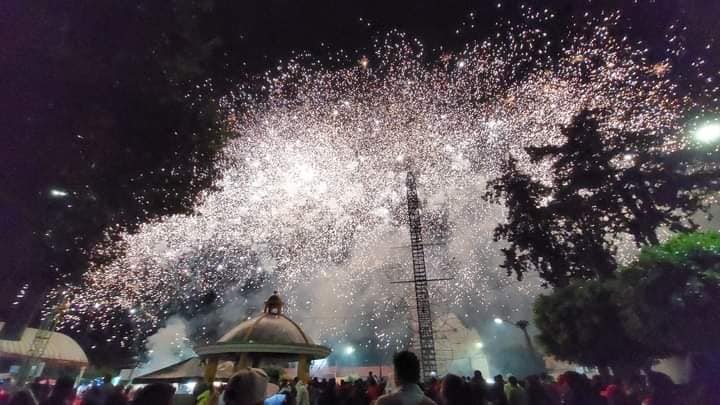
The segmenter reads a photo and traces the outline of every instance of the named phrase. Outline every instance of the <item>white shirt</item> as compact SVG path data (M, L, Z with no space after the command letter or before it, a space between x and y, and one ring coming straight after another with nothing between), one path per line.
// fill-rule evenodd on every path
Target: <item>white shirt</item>
M381 396L377 401L376 405L438 405L425 395L417 384L408 384L400 387L400 390L394 393Z

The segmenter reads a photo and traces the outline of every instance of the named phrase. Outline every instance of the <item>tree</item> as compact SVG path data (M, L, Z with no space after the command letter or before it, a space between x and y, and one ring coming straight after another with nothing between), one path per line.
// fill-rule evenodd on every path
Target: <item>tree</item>
M656 246L644 248L636 261L621 272L619 279L623 288L621 297L623 322L628 333L644 345L663 355L672 355L696 352L717 351L720 338L720 251L720 232L695 232L675 236L666 242Z
M655 356L646 347L626 333L620 314L621 307L619 303L616 288L618 283L593 280L576 281L565 287L556 288L551 294L539 296L534 304L535 324L540 332L536 338L546 351L561 360L572 362L586 366L609 367L617 369L639 367L648 363Z
M613 129L605 125L603 111L582 111L562 133L566 139L563 144L526 148L533 162L551 160L550 184L546 185L519 170L514 159L510 158L502 175L489 183L486 199L507 205L508 221L496 227L495 240L506 240L508 245L503 251L505 258L503 267L520 278L527 272L537 271L547 284L554 286L566 286L574 279L604 279L613 277L617 269L616 252L617 236L629 234L639 246L658 242L657 231L662 227L678 230L691 230L697 227L689 218L693 213L706 209L705 196L720 188L720 173L715 154L665 146L674 137L669 129L633 132Z

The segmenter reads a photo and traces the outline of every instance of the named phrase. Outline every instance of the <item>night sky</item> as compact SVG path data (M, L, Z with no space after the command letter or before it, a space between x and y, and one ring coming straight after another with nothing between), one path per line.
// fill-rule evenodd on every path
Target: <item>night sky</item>
M214 87L199 90L205 98L221 97L238 83L303 50L323 56L341 48L361 55L378 35L397 29L421 40L433 56L493 34L495 22L520 18L522 1L318 1L276 0L240 1L207 0L189 1L113 0L61 2L47 0L25 1L10 0L0 3L0 128L3 142L0 158L0 320L32 321L44 292L60 278L75 280L87 266L90 251L108 227L132 227L149 219L170 213L190 211L197 193L212 184L214 157L222 142L222 135L206 129L213 113L182 103L182 96L210 78ZM554 10L558 16L554 34L562 37L572 18L619 8L625 17L627 34L646 43L651 55L664 53L664 33L671 24L688 26L682 37L687 51L672 63L684 91L692 91L694 83L682 75L690 60L703 56L711 71L720 72L719 32L720 2L713 0L555 0L526 2ZM27 290L23 299L15 298L20 290ZM476 15L470 28L470 13Z

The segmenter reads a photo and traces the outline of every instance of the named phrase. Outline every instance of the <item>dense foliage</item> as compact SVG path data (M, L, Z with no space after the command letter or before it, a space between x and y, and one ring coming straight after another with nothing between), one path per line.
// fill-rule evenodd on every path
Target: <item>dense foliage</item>
M550 294L539 296L534 307L536 325L540 331L538 341L550 353L561 359L592 366L637 366L649 363L653 360L674 355L717 350L720 337L720 317L717 310L720 306L720 232L694 232L676 236L664 243L643 249L637 261L620 271L616 279L602 280L576 281L565 287L556 288Z
M718 350L720 338L720 255L720 234L716 232L698 232L679 235L660 245L643 249L637 261L620 273L622 289L622 314L625 326L629 333L646 346L658 353L667 355Z
M509 242L503 250L505 257L503 267L520 278L526 273L536 271L548 285L565 286L573 279L603 279L612 277L617 268L616 252L619 236L628 235L640 246L658 242L657 231L664 226L677 231L695 229L690 215L706 208L706 196L720 187L720 171L714 154L684 149L668 148L663 145L674 135L663 131L635 133L608 129L603 123L603 113L599 111L582 111L563 132L566 141L559 145L527 148L528 152L534 162L551 161L551 183L546 185L519 170L515 160L509 159L504 175L489 183L486 198L507 205L507 222L496 227L495 238Z
M628 335L625 330L620 314L621 307L616 296L615 283L589 280L575 282L568 286L555 289L551 294L540 296L535 303L535 323L540 332L536 339L546 351L561 360L568 361L587 366L623 367L644 365L650 356L645 347Z

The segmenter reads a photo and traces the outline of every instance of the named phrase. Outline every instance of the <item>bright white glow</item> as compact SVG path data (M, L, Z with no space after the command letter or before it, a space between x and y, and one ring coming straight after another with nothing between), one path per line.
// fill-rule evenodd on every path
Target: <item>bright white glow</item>
M345 349L345 353L346 355L350 355L354 353L355 351L354 347L350 346L347 346Z
M475 344L476 348L481 349L485 346L484 345L482 342L476 342Z
M495 319L494 317L494 323L499 325L503 323L503 320L500 318L496 317Z
M496 382L492 379L488 378L487 380L486 378L486 383L489 384L493 384Z
M58 189L51 189L49 193L51 197L62 198L62 197L66 197L68 194L66 191Z
M695 138L699 141L703 143L712 143L720 140L720 123L708 123L699 127L695 132Z
M195 388L197 383L195 382L189 382L185 384L186 389L187 387L187 392L193 392L193 391Z

